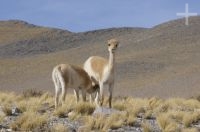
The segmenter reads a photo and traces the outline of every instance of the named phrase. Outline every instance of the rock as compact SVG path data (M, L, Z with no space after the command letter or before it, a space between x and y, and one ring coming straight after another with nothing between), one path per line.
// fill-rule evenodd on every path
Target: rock
M94 110L93 115L94 116L98 114L105 115L110 115L114 113L120 113L121 111L111 108L103 107L98 107Z
M150 126L152 131L155 132L161 132L161 131L155 118L153 119L147 119L144 121L143 119L143 122L147 122Z
M3 127L4 126L6 128L8 128L10 125L12 122L13 124L14 120L15 122L18 116L6 116L1 123Z
M13 116L17 116L21 114L22 113L19 108L15 107L14 107L11 109L12 113Z
M5 129L6 129L8 128L0 124L0 130Z
M197 122L192 124L192 127L197 127L195 128L200 129L200 120Z
M116 129L115 130L109 129L108 132L142 132L142 128L140 127L128 126L124 126L124 127Z
M66 115L69 117L74 115L76 113L73 111L70 112Z
M53 126L57 125L58 124L62 124L68 128L70 132L76 132L78 129L80 125L79 122L73 121L69 121L71 120L67 118L63 118L53 117L48 121L47 125L50 129L54 127Z

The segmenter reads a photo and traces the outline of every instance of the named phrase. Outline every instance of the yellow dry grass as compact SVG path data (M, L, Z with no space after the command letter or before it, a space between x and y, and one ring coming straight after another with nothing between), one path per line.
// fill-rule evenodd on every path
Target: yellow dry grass
M168 114L163 113L161 114L157 117L157 121L159 126L162 131L171 132L178 131L178 127L177 123L170 118L169 119Z
M95 109L95 105L88 102L83 102L81 101L77 103L75 97L72 95L67 95L65 102L61 107L61 105L55 110L50 114L60 117L64 117L68 116L71 120L84 121L84 131L96 131L94 130L106 131L109 129L116 129L123 126L134 126L137 120L137 116L141 116L145 119L150 118L156 118L159 128L163 131L171 132L176 131L182 131L182 130L191 132L197 130L192 128L186 128L192 126L192 124L200 120L200 111L199 113L200 106L200 102L195 99L184 99L180 98L168 99L165 100L154 97L150 98L134 98L130 97L124 98L113 98L113 107L121 112L115 113L109 116L98 115L93 117L92 114ZM46 103L50 106L54 106L54 97L48 93L44 93L40 96L29 97L25 97L22 95L17 95L13 93L4 93L0 92L0 102L5 110L5 115L9 115L10 109L13 105L18 107L22 111L22 115L20 115L17 119L11 126L14 130L31 130L36 128L45 124L48 119L46 114L38 114L38 110ZM147 122L143 122L141 126L145 132L151 131L151 127ZM59 125L52 129L60 129L60 132L68 128ZM3 120L5 116L1 116L1 120ZM180 127L180 124L183 124L183 128ZM34 120L30 121L31 120L34 116Z
M181 131L184 132L199 132L197 128L185 128Z
M148 124L150 123L145 122L143 123L142 124L143 132L153 132L153 131L150 125Z
M10 106L6 105L5 104L2 108L2 110L5 115L5 116L9 116L12 115L12 110Z
M125 125L125 121L127 116L126 115L121 113L121 114L116 113L118 114L113 114L109 116L102 115L98 115L94 117L92 116L86 116L85 119L85 125L86 125L85 129L90 131L100 130L103 131L107 131L109 129L115 129L119 128L124 125Z
M184 115L183 119L183 123L185 126L186 127L190 127L192 123L194 123L198 121L199 119L200 121L200 112L188 112L188 113Z
M57 124L53 126L52 131L53 132L69 132L68 128L62 124Z
M29 111L30 112L26 112L24 113L20 116L19 116L15 122L11 124L11 128L14 130L26 131L30 131L36 128L41 127L46 123L48 119L47 115L38 115L37 113Z

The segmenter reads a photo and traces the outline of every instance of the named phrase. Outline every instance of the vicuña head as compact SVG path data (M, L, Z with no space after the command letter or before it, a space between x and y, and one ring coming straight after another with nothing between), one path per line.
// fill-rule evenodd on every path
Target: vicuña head
M112 39L108 40L108 51L114 53L118 46L119 42L119 41L115 39Z
M112 107L111 103L112 97L112 93L114 86L114 70L115 60L115 56L114 54L119 44L119 41L116 39L109 39L107 43L108 45L109 57L110 58L106 59L102 57L96 56L92 56L85 61L84 66L85 71L89 74L89 76L94 78L97 82L98 81L100 88L100 93L96 95L98 95L98 97L96 98L96 102L98 105L100 100L100 105L104 104L103 103L104 97L104 85L107 84L108 84L109 88L109 107Z

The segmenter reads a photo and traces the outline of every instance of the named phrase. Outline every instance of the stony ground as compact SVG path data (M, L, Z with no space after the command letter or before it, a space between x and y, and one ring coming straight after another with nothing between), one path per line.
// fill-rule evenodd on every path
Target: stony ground
M82 118L77 118L76 120L72 120L69 115L73 113L73 111L69 112L65 115L63 117L59 117L54 115L54 108L51 104L47 103L43 103L39 109L37 111L38 115L48 114L47 115L48 119L46 123L45 123L41 126L33 128L31 131L39 132L42 131L63 131L68 130L66 131L75 132L82 131L86 131L89 130L84 128L86 127L83 122ZM130 125L125 125L119 126L115 128L110 128L105 131L114 132L123 132L121 131L130 132L140 132L147 131L158 132L162 132L162 127L161 129L156 119L157 118L153 116L145 117L145 113L141 112L139 112L136 116L134 123ZM11 108L11 112L9 116L3 116L0 123L0 132L15 131L10 127L13 122L14 122L23 114L20 110L19 108L12 106ZM97 115L101 115L107 117L111 116L113 114L122 113L126 113L126 111L121 111L116 109L112 109L105 107L99 107L95 109L91 115L95 118L99 118L98 117ZM192 123L189 127L189 129L193 130L192 132L200 131L200 117L197 121ZM0 106L0 115L2 115L6 112L3 110L3 106ZM177 131L181 131L184 126L180 123L178 127ZM67 129L59 128L55 129L57 128L54 127L58 125L62 126ZM100 131L96 129L95 129L92 131ZM145 126L144 125L144 124L149 124Z
M68 118L69 117L60 118L55 116L51 116L53 115L53 109L49 108L50 109L43 109L42 112L46 112L49 113L49 121L48 119L47 124L44 125L43 128L36 128L32 131L51 131L54 126L58 124L63 124L71 132L73 132L82 131L80 130L84 128L83 122L82 124L81 121L73 121ZM143 130L143 128L141 126L142 122L148 122L151 126L152 130L155 132L161 132L155 118L145 119L144 119L142 115L140 116L138 116L136 121L134 125L130 126L123 126L119 128L115 129L108 129L109 132L119 132L123 131L130 132L142 132ZM3 131L14 131L10 128L10 124L14 122L21 114L22 113L18 113L18 111L16 107L15 107L13 108L12 109L12 115L4 117L3 121L0 124L0 130ZM93 114L95 117L95 114L101 114L109 116L110 115L116 112L120 112L118 110L106 108L107 107L100 107L95 110ZM47 104L44 104L45 108ZM39 113L41 112L40 110ZM1 110L0 112L2 112ZM199 124L200 125L200 121ZM199 127L200 130L200 126ZM197 127L198 129L198 126Z

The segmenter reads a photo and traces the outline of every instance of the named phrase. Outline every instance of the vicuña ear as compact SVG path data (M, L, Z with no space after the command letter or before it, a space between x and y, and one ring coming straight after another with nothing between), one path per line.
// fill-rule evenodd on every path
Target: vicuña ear
M98 82L95 78L91 76L90 78L92 79L90 80L96 84L98 84Z

